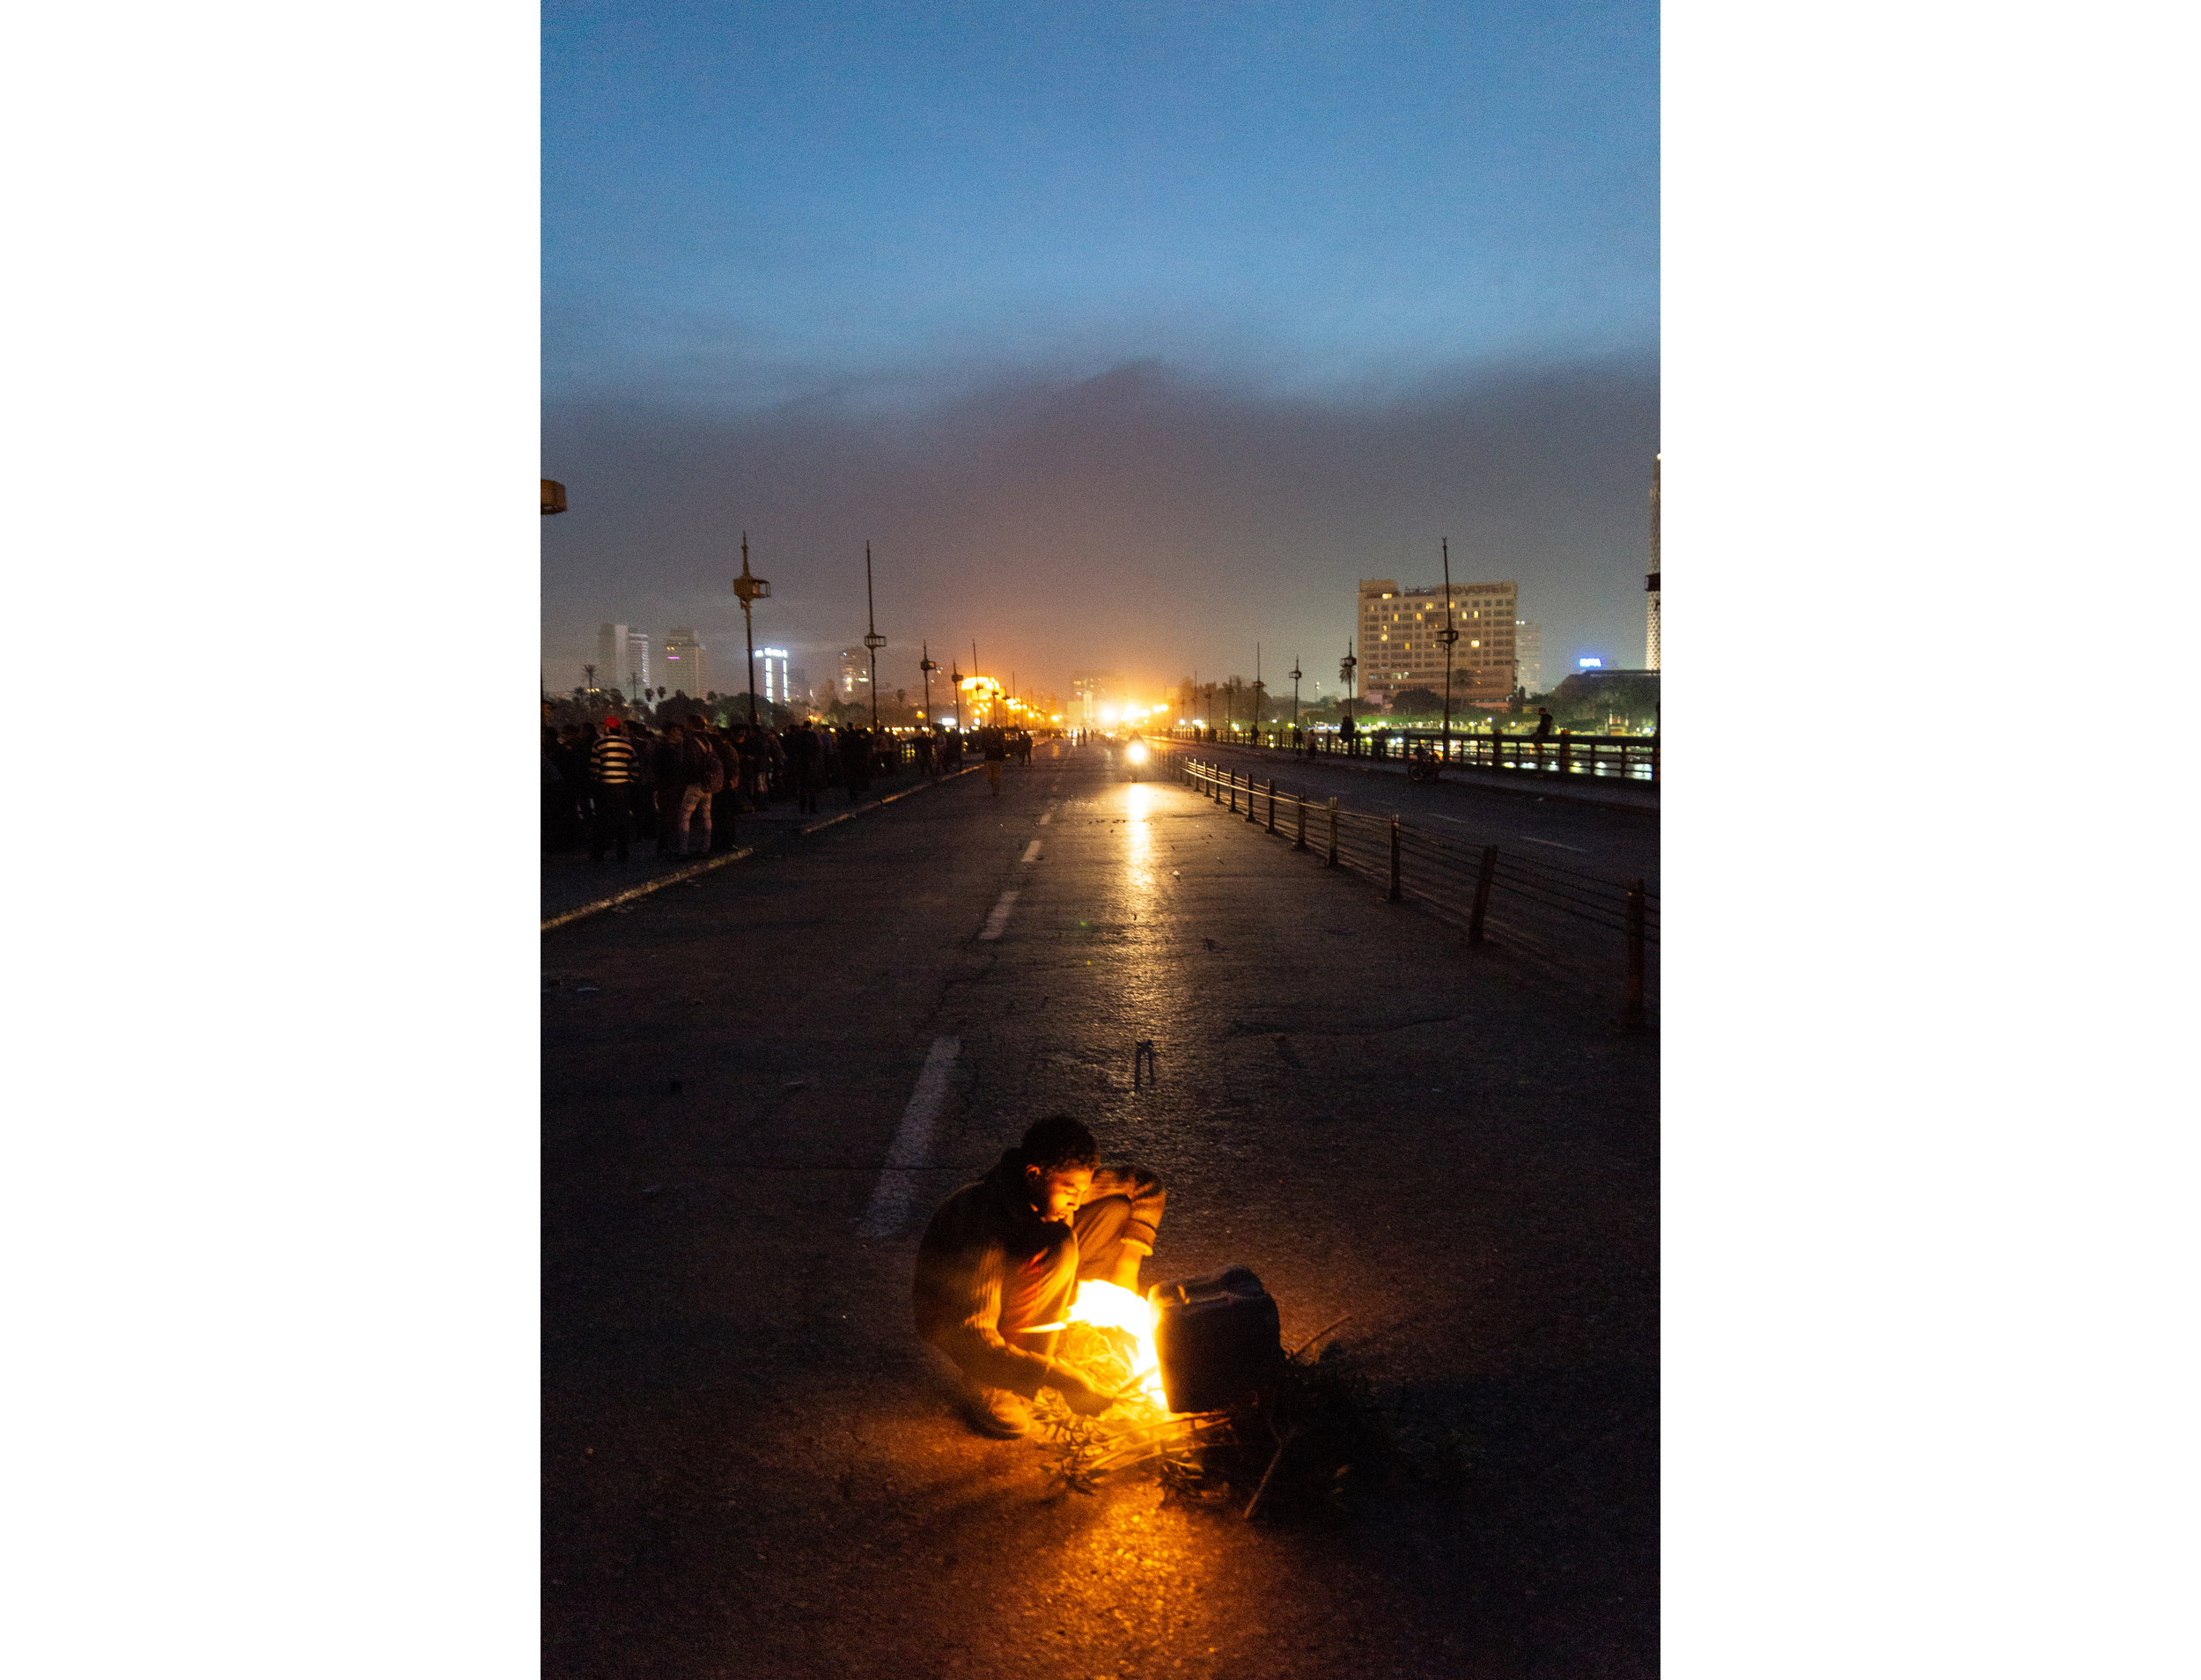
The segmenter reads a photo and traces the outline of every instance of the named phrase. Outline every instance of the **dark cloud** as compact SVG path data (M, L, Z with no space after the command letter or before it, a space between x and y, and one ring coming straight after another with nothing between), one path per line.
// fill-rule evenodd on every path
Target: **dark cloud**
M1556 682L1578 650L1639 662L1650 462L1657 446L1658 393L1654 362L1638 357L1462 371L1402 393L1298 395L1197 381L1160 365L1131 363L1087 379L1024 378L914 409L818 400L740 416L613 402L553 405L545 416L545 470L568 482L574 511L545 525L545 667L555 686L575 682L600 620L696 627L719 649L739 649L740 620L728 588L743 527L776 595L759 613L759 640L828 651L864 631L863 543L877 556L882 688L915 684L918 638L966 658L974 636L988 668L1015 667L1024 685L1064 690L1071 670L1103 667L1159 683L1190 669L1250 672L1257 638L1272 676L1298 655L1328 683L1352 626L1352 589L1362 575L1433 580L1439 537L1450 536L1455 579L1517 578L1526 615L1545 626L1545 682Z

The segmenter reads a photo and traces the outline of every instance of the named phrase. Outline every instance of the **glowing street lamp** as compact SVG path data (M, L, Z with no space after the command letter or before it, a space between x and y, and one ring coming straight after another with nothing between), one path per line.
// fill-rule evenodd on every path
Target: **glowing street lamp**
M878 690L876 662L878 650L887 645L887 639L876 632L872 590L872 573L871 547L867 541L865 550L867 602L867 632L863 639L864 645L869 652L870 662L872 726L875 733L878 726Z
M740 577L733 581L732 588L741 604L745 617L745 637L747 652L747 700L750 723L754 728L756 724L755 692L752 609L755 601L769 597L770 588L769 581L754 576L750 570L746 530L741 540L742 570Z

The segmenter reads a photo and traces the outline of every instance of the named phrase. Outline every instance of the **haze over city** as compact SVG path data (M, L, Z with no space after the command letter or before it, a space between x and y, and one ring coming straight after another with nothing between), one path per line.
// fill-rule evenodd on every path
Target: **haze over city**
M1299 659L1308 696L1335 693L1360 577L1433 583L1446 537L1455 580L1519 580L1521 615L1542 626L1544 687L1586 655L1641 664L1650 463L1657 447L1656 48L1652 6L1145 7L681 6L641 15L553 4L545 35L546 473L569 485L571 511L545 524L543 679L556 691L578 683L601 622L696 630L717 689L740 687L740 615L729 589L744 528L774 596L758 608L757 635L821 677L865 630L864 543L876 555L881 690L917 687L920 644L1066 696L1072 671L1109 669L1154 692L1189 673L1278 676Z

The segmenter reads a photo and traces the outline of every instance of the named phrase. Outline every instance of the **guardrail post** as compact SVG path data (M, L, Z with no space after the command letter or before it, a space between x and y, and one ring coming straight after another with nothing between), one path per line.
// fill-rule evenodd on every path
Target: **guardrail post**
M1559 770L1564 775L1572 773L1572 741L1571 730L1561 733L1559 746Z
M1304 851L1307 848L1306 828L1307 801L1303 793L1293 798L1297 812L1296 836L1293 849Z
M1229 772L1229 812L1234 815L1237 811L1236 795L1237 792L1237 779L1234 770Z
M1399 817L1395 813L1390 820L1389 838L1389 884L1387 897L1392 901L1398 901L1402 896L1401 885L1401 825Z
M1329 844L1327 866L1336 867L1338 863L1338 826L1339 810L1337 796L1329 796L1328 803L1329 824Z
M1484 918L1498 858L1498 847L1491 845L1483 848L1469 918L1469 944L1480 947L1484 941Z
M1267 810L1266 832L1273 836L1276 831L1276 783L1273 775L1269 780Z
M1645 890L1644 880L1638 879L1629 886L1626 906L1627 994L1622 1025L1626 1031L1641 1031L1645 1026Z
M1256 780L1249 772L1247 780L1248 800L1246 820L1248 824L1257 824L1260 820L1257 802Z

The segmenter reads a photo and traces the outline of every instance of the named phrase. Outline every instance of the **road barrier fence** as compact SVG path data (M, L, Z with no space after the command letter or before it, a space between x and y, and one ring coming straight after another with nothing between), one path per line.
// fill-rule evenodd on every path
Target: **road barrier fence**
M1657 898L1641 880L1620 883L1537 857L1431 832L1395 814L1386 816L1343 807L1336 796L1320 799L1185 753L1173 754L1173 774L1186 785L1235 815L1242 792L1247 822L1262 822L1261 801L1267 802L1267 832L1277 833L1276 812L1282 806L1294 851L1307 851L1308 813L1327 822L1326 867L1339 868L1381 885L1388 901L1411 900L1438 918L1463 930L1471 947L1484 944L1499 920L1511 920L1500 934L1550 957L1550 930L1563 926L1614 934L1624 976L1623 1025L1640 1028L1647 1019L1647 947L1659 942ZM1592 969L1610 974L1610 956L1591 958ZM1546 936L1531 935L1525 923L1533 915ZM1501 907L1497 918L1491 913L1494 897Z
M1329 731L1307 731L1296 741L1291 728L1265 726L1259 731L1181 728L1169 732L1171 739L1188 744L1214 743L1313 759L1349 758L1381 763L1404 763L1421 747L1440 765L1507 775L1552 773L1658 783L1661 745L1658 735L1583 735L1564 731L1547 736L1454 731L1448 737L1438 731L1376 728L1345 736Z

